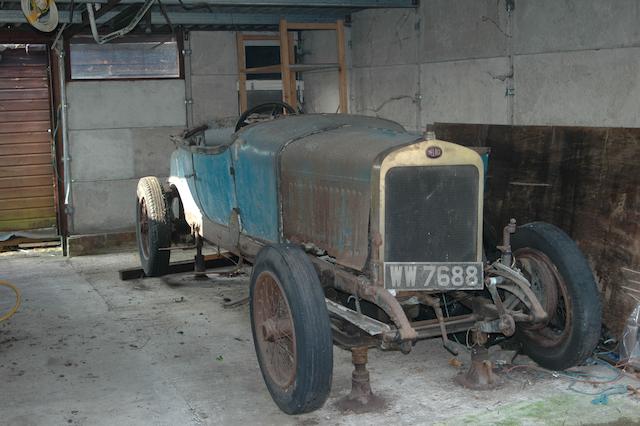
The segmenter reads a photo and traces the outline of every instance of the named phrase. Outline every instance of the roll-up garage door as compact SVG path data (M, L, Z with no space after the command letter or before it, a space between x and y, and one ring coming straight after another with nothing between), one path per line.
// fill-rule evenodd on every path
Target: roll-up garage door
M48 59L47 52L39 46L0 45L0 232L28 230L55 227L56 223L54 176L52 148L49 79L47 73Z

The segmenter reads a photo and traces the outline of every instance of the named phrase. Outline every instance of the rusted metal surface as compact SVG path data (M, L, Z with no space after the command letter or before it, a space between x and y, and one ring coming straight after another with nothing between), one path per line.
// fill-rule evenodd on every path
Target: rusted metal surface
M50 129L49 95L46 52L36 50L28 54L22 49L18 50L6 49L2 54L0 62L0 231L13 231L53 227L56 223L54 175Z
M318 272L319 277L322 284L359 297L376 305L382 309L396 326L397 330L389 334L385 334L384 338L388 340L410 342L416 339L417 335L415 330L412 327L398 300L385 289L381 287L375 286L364 276L358 276L341 269L335 265L322 260L314 256L310 256L311 261Z
M286 146L281 155L281 184L283 235L285 239L300 243L311 243L335 257L339 264L362 271L369 255L369 228L371 208L372 169L376 157L381 153L417 140L416 136L404 132L353 125L346 125L302 138Z
M559 343L571 332L573 316L571 301L568 288L566 283L551 260L543 253L534 249L527 248L516 251L517 264L528 277L531 283L531 290L545 306L548 316L547 321L525 326L522 331L529 339L545 347L550 347Z
M501 378L494 373L492 364L489 358L488 350L486 344L489 336L475 328L471 330L471 340L472 344L471 351L471 362L470 367L465 373L461 373L453 379L456 383L466 388L477 390L489 390L497 388L503 384Z
M258 123L244 127L237 133L237 137L231 147L234 172L236 199L240 211L244 231L249 235L267 241L282 241L282 224L281 207L282 201L280 177L280 155L288 146L316 133L320 133L343 126L352 126L372 128L385 128L399 131L403 128L395 123L371 117L355 116L335 114L310 114L290 116L285 119L275 120Z
M262 272L256 280L252 301L253 305L253 319L255 327L256 350L261 353L262 365L270 379L274 383L283 391L287 390L296 378L297 363L296 336L290 307L282 289L276 277L269 272Z
M383 399L373 394L370 383L370 374L366 367L368 360L368 346L351 348L352 360L354 367L352 374L352 386L350 394L340 399L336 404L339 409L345 412L363 413L381 410L385 407L386 403Z
M640 155L640 128L610 128L543 126L514 126L455 124L436 124L435 131L439 138L465 145L486 146L491 148L491 162L487 184L487 194L486 219L497 230L511 217L517 217L520 223L542 220L553 224L566 231L586 255L593 269L603 296L604 321L614 334L621 333L628 316L637 302L623 287L626 281L621 271L625 268L640 270L640 178L637 159Z

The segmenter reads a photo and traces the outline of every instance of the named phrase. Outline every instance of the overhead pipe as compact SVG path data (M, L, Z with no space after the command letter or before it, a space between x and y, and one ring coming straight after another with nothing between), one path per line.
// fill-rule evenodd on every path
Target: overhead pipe
M99 44L104 44L110 41L123 36L127 34L134 29L146 14L154 3L156 0L145 0L145 2L128 25L121 29L108 34L104 36L100 36L98 33L94 12L94 7L93 3L87 3L87 11L91 30L94 40Z

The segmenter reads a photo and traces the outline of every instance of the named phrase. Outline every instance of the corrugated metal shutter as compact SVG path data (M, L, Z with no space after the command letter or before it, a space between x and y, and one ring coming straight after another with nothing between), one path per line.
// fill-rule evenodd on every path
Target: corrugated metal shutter
M52 149L49 92L49 83L47 73L47 55L45 51L34 51L28 52L23 48L18 49L7 49L1 52L0 67L0 231L16 231L55 227L56 217L54 195L54 177Z

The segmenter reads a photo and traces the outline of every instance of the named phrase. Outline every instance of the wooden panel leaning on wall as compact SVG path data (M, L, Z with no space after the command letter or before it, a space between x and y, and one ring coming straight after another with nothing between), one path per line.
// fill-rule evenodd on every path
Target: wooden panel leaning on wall
M47 53L44 49L27 51L24 46L15 49L9 48L2 51L0 62L0 231L15 231L54 227L56 223L56 215L54 197L54 170L52 164L52 144L51 137L49 80L47 70L48 62Z
M487 146L491 148L485 204L485 217L489 224L500 230L510 217L516 217L520 224L538 220L547 221L561 227L575 240L586 255L594 271L603 298L604 322L613 334L619 335L630 312L640 300L640 175L638 163L640 156L640 128L607 128L449 124L439 123L434 126L437 138L469 146Z

